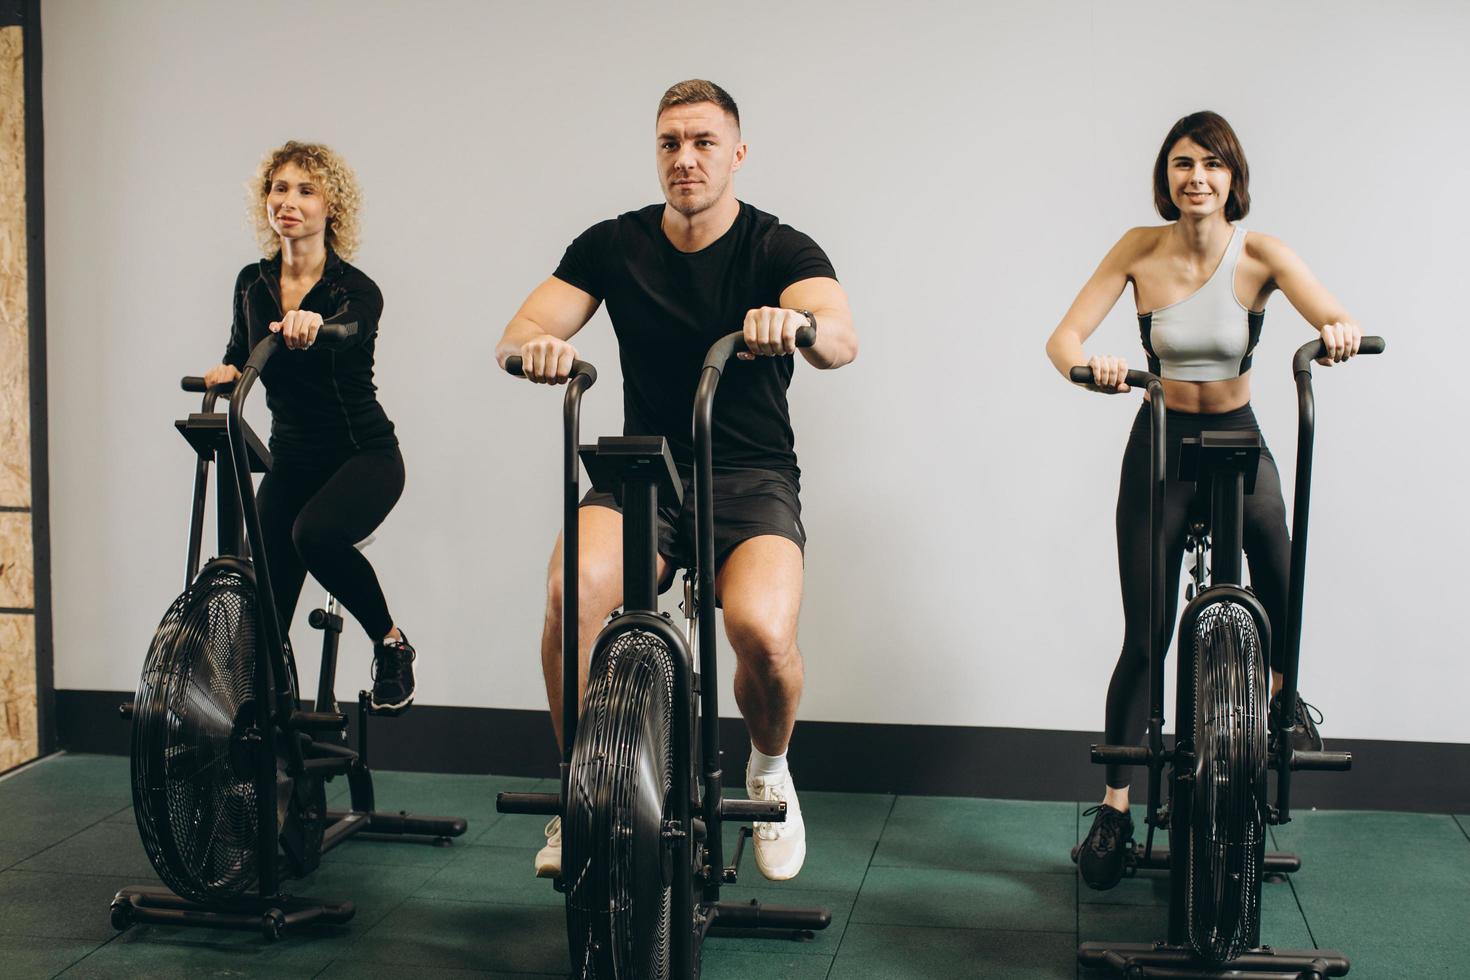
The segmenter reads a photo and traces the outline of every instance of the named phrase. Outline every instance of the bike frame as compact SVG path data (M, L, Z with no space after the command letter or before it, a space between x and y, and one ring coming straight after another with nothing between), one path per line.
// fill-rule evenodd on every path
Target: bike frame
M1202 612L1216 602L1231 602L1249 611L1257 625L1264 669L1268 668L1272 627L1259 600L1241 585L1244 474L1218 469L1211 476L1210 546L1196 552L1210 556L1210 583L1187 604L1180 619L1175 745L1171 752L1163 749L1164 642L1163 543L1159 525L1167 482L1166 423L1162 384L1155 375L1129 370L1126 384L1147 389L1151 406L1150 501L1151 566L1150 571L1150 713L1147 746L1093 745L1092 760L1099 763L1147 764L1149 771L1147 843L1135 863L1140 867L1167 867L1171 876L1168 944L1086 942L1079 949L1079 961L1090 966L1105 966L1127 976L1207 977L1228 975L1242 979L1291 976L1341 976L1349 970L1346 956L1330 950L1290 951L1260 947L1259 918L1249 939L1253 950L1224 965L1201 963L1188 948L1187 892L1182 841L1172 841L1166 864L1151 853L1156 826L1189 827L1193 800L1186 784L1194 779L1193 709L1194 661L1183 654L1184 637L1191 637ZM1291 562L1284 638L1286 649L1281 703L1292 711L1298 678L1314 422L1310 361L1327 353L1320 339L1298 349L1292 365L1298 393L1299 424ZM1298 769L1345 770L1352 764L1349 753L1295 751L1290 746L1284 718L1276 718L1275 729L1282 734L1269 764L1277 769L1277 805L1263 813L1266 824L1289 821L1291 772ZM1266 855L1263 871L1296 871L1301 864L1293 855ZM1162 801L1162 768L1169 762L1172 814ZM1358 353L1377 354L1386 347L1381 337L1365 337ZM1090 368L1073 368L1070 379L1081 385L1093 382ZM1195 582L1204 582L1204 569L1196 565Z

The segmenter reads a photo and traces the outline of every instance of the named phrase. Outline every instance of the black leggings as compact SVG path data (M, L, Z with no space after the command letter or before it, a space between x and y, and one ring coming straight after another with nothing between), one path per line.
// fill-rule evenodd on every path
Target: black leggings
M381 640L394 625L373 567L354 546L377 528L401 496L405 476L401 454L395 448L365 451L317 465L280 459L262 481L257 496L276 606L284 628L289 629L307 570L355 617L373 642Z
M1116 513L1118 563L1125 618L1125 635L1122 651L1112 676L1106 703L1106 741L1110 744L1137 744L1146 732L1148 708L1149 559L1152 544L1149 536L1150 410L1146 403L1136 417L1123 459ZM1290 545L1279 475L1273 457L1263 445L1254 491L1245 497L1243 541L1248 560L1251 586L1273 626L1271 664L1278 672L1284 663L1284 622L1290 560ZM1196 486L1176 480L1180 440L1207 430L1260 430L1249 404L1222 415L1167 411L1167 482L1163 509L1165 624L1163 641L1167 650L1177 615L1180 567L1188 531L1189 508ZM1131 766L1108 765L1107 785L1112 788L1127 788Z

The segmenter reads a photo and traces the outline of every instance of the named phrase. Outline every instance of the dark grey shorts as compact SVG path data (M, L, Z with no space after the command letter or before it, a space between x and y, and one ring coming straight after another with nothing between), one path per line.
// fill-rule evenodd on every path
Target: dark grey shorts
M714 472L714 528L716 567L742 542L761 535L777 535L791 540L804 551L806 536L800 517L799 483L796 476L779 471L755 469ZM658 514L658 551L678 568L693 568L696 549L696 528L692 474L681 468L685 503L679 508L661 504ZM581 506L602 506L622 513L613 494L591 490L582 499Z

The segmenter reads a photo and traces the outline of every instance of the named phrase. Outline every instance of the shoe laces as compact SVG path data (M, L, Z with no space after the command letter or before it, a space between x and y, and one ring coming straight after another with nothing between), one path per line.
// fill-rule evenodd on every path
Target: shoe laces
M1118 847L1128 822L1128 816L1110 807L1100 804L1083 811L1083 816L1099 815L1088 835L1088 841L1093 850L1101 855Z
M1323 713L1315 706L1307 702L1298 695L1297 699L1296 714L1298 720L1303 721L1310 719L1313 724L1322 725L1324 718Z
M371 671L373 682L392 682L400 679L404 662L413 660L414 649L404 641L387 641L377 645Z
M1315 725L1321 725L1324 720L1324 715L1316 706L1304 700L1298 691L1294 709L1291 720L1293 727L1307 727L1308 722ZM1272 700L1279 703L1280 699L1280 691Z
M549 845L554 843L559 844L561 836L561 819L559 815L551 818L544 828L544 834L546 837Z
M750 794L752 799L768 802L790 802L787 791L790 781L788 776L776 776L778 777L757 778L754 793ZM753 827L754 835L763 840L779 840L787 828L787 824L783 822L754 822Z

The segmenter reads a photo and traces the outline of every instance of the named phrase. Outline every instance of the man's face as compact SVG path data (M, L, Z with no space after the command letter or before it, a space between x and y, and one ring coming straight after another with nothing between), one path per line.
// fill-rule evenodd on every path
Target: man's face
M714 103L702 102L671 107L663 112L657 120L656 159L659 175L668 205L687 217L691 217L713 206L728 193L732 175L740 167L746 152L735 120Z

